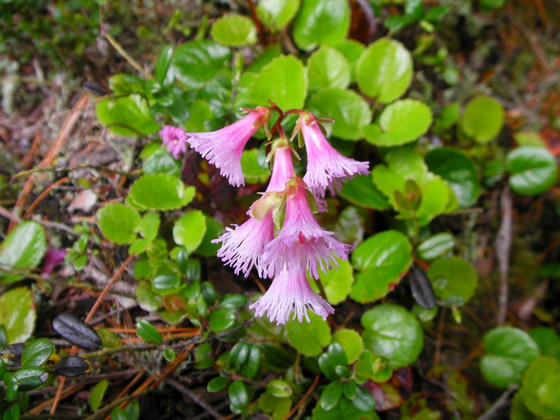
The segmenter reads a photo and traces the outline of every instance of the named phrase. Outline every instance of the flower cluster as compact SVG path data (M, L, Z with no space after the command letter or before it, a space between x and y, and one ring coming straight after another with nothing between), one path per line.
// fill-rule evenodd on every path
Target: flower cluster
M160 133L164 145L175 157L186 151L187 144L218 168L233 186L245 185L241 165L241 155L246 144L259 128L267 126L271 110L280 111L280 116L270 132L278 134L278 139L271 143L272 173L267 189L248 211L248 220L240 226L234 225L214 241L222 244L217 254L227 266L231 266L236 274L247 277L254 267L261 277L274 279L264 296L250 306L258 317L266 315L273 323L284 324L291 318L300 321L309 320L308 313L309 309L324 319L335 311L330 304L312 290L308 282L308 277L319 280L319 271L325 271L338 265L338 260L348 258L348 246L334 238L333 233L325 230L318 224L311 209L315 203L321 209L325 208L323 200L327 189L333 194L341 187L343 182L357 174L368 174L369 162L359 162L342 155L331 146L323 134L317 118L309 112L294 109L284 113L274 106L270 108L259 107L248 111L247 115L238 121L217 131L205 133L188 133L177 127L165 126ZM299 117L294 134L301 132L305 145L307 157L306 174L301 178L295 174L292 157L294 152L279 123L289 113L298 113Z

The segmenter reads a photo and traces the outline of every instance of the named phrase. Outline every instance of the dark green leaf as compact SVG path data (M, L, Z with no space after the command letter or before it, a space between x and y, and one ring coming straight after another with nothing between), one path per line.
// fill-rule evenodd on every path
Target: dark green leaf
M342 394L342 383L338 381L332 382L323 389L319 402L321 406L324 410L329 411L337 405L340 398Z
M25 368L36 367L41 367L49 358L53 353L55 349L54 345L49 339L43 338L39 338L28 344L22 355L21 362L21 366Z
M375 401L371 393L367 389L362 386L358 386L356 390L356 395L352 402L356 408L362 411L368 412L374 410L376 406Z
M248 405L249 401L249 396L246 388L243 382L239 379L234 381L229 385L228 390L228 394L230 401L230 409L235 413L239 413Z
M211 313L209 319L209 327L211 331L217 332L225 330L229 328L234 324L235 320L235 312L228 308L218 308Z
M207 385L207 391L210 392L218 392L222 390L227 386L228 382L228 378L222 376L218 376L209 381Z
M371 175L356 175L343 186L339 194L345 199L358 206L376 210L384 210L390 208L389 204L384 195L380 192L372 181Z
M472 266L466 261L458 257L451 257L449 258L441 258L435 261L429 268L427 272L428 277L434 289L436 296L445 304L456 306L462 305L470 300L473 295L478 283L478 277L476 272Z
M426 239L419 244L416 250L416 253L419 258L425 261L431 261L436 259L445 255L453 249L455 245L455 239L452 234L443 232L432 236Z
M160 344L163 342L163 338L160 332L156 330L156 329L149 321L145 320L141 320L136 323L137 335L138 337L147 342L158 344Z

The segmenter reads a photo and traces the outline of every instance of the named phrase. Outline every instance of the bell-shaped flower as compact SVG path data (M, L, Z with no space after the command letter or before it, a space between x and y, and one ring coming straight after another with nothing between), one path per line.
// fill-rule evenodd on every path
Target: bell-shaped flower
M180 153L185 153L187 149L187 132L179 127L167 125L164 125L159 134L162 140L162 145L166 147L169 153L171 153L178 160Z
M286 202L284 223L277 235L265 248L261 261L260 275L268 277L276 276L284 269L292 265L302 265L313 278L317 279L319 275L319 268L323 271L338 265L337 259L347 259L348 246L335 239L332 232L325 231L316 221L311 211L308 200L308 191L302 180L294 177L289 183L286 189Z
M255 316L260 317L266 315L270 321L278 325L285 324L293 313L292 319L297 319L300 323L304 319L309 323L308 309L309 309L324 319L330 314L334 313L332 306L316 293L311 288L306 277L305 267L299 264L295 263L283 268L275 277L271 285L265 294L257 301L248 307L255 310Z
M254 110L248 110L248 114L238 121L219 130L211 132L193 133L189 133L189 141L191 146L206 159L220 170L220 174L228 179L229 183L235 186L239 186L244 185L244 178L241 165L241 158L244 147L253 134L266 122L269 116L269 110L263 107L259 107Z
M225 233L212 242L222 242L217 255L225 264L233 267L236 275L240 273L247 277L253 266L261 267L259 263L265 247L273 238L274 225L272 214L272 209L279 199L279 195L274 193L283 191L287 182L294 176L292 160L289 147L279 146L274 149L274 162L271 179L263 197L255 202L249 211L250 218L242 225L232 228L227 228Z
M341 188L343 182L357 174L362 174L367 175L369 172L369 162L361 162L344 156L332 147L323 134L316 118L310 113L306 112L301 114L298 124L303 136L307 153L307 166L306 173L303 180L318 198L323 198L325 195L325 189L328 187L332 195Z

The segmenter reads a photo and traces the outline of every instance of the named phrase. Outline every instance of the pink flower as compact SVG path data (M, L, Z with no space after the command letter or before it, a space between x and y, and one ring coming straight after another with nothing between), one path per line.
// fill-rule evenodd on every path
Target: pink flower
M253 134L265 123L268 118L269 112L266 108L259 107L254 110L249 110L248 114L240 120L219 130L213 132L195 133L189 133L189 141L192 147L212 164L220 169L220 174L228 179L229 183L235 186L239 186L244 185L244 178L241 166L241 155L246 144Z
M325 196L325 189L328 187L333 196L335 191L340 189L343 182L357 174L362 174L367 175L369 172L369 162L360 162L342 155L331 146L323 134L317 121L312 114L306 113L300 117L299 124L304 140L306 148L308 161L306 174L303 179L317 197L322 198Z
M260 317L266 314L270 321L278 325L285 324L288 320L293 310L293 315L292 319L296 319L301 323L304 317L309 323L308 309L310 309L315 313L324 319L330 314L334 313L333 307L311 289L305 275L305 267L296 263L284 268L277 274L267 292L256 302L248 307L255 310L255 316Z
M313 278L318 279L318 269L325 271L331 267L339 265L336 258L347 259L348 246L340 242L333 237L333 232L329 232L322 229L313 216L308 203L306 185L298 178L294 178L287 186L286 209L285 218L283 226L274 239L265 247L261 262L260 274L269 277L277 275L286 268L295 265L301 265L307 269Z
M216 255L226 264L233 267L236 275L241 272L246 278L253 266L261 267L259 263L265 246L273 239L274 226L270 204L266 202L266 193L264 198L258 201L254 206L260 209L250 209L248 214L263 212L261 220L251 216L247 222L233 228L227 228L225 233L212 242L221 242L222 246ZM279 192L284 190L286 184L294 175L291 154L289 147L281 146L275 148L274 157L274 164L271 178L266 192Z
M162 140L162 145L166 147L169 153L171 153L178 160L180 153L185 153L187 148L187 132L182 129L178 127L168 125L164 125L159 134Z
M246 278L252 267L258 264L265 246L272 240L274 227L271 210L261 220L251 217L244 223L240 226L234 225L234 229L227 227L226 232L217 239L212 241L214 243L221 242L222 245L217 254L224 264L233 267L236 275L241 272Z

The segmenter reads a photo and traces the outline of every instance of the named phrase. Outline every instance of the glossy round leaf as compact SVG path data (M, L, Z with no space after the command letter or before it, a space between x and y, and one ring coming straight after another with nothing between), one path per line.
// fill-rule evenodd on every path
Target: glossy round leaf
M205 40L198 40L184 43L176 48L171 59L169 70L175 78L187 86L193 88L201 88L206 83L215 78L219 72L223 70L229 61L231 56L230 49L213 41Z
M41 367L49 358L53 353L55 349L54 344L48 339L44 338L40 338L35 340L28 344L23 353L21 359L21 367Z
M496 137L502 128L504 116L504 111L502 106L496 99L486 96L479 96L470 101L467 105L460 121L460 125L463 131L477 142L481 143L485 143Z
M235 413L239 413L248 405L249 401L249 396L246 388L244 384L241 380L237 379L230 384L228 388L228 394L230 401L230 409Z
M34 268L38 266L45 254L47 246L45 233L43 227L35 221L27 221L19 224L7 236L0 246L0 279L0 283L6 283L19 280L22 276L15 274L9 274L5 272L14 269Z
M149 321L145 320L141 320L136 323L137 336L143 340L150 343L159 344L163 343L163 338L160 332L156 330L156 329Z
M380 146L392 146L401 145L412 141L426 133L432 121L432 114L430 108L422 102L412 99L403 99L395 102L386 107L381 114L379 121L380 128L385 132L378 142L372 142Z
M334 122L332 130L332 134L337 137L347 140L357 140L362 137L360 128L370 122L372 116L370 108L363 98L354 91L338 88L327 88L320 91L311 98L308 104L309 110L321 117L332 118Z
M209 381L207 385L207 391L210 392L218 392L222 390L227 386L228 382L228 378L223 376L218 376Z
M338 51L342 53L351 67L351 80L355 82L356 76L356 65L361 55L365 49L364 45L357 41L348 39L334 45L334 46Z
M455 245L455 239L453 235L446 232L442 232L428 238L421 242L416 249L416 253L419 258L425 261L431 261L443 256L452 250Z
M350 9L347 0L305 0L294 22L293 29L293 37L296 44L299 48L308 51L314 48L318 45L333 45L345 39L350 25Z
M313 313L309 312L309 316L310 322L300 322L296 320L291 320L286 323L287 340L291 346L301 353L307 356L316 356L320 354L323 348L327 346L331 339L331 333L328 323Z
M530 330L529 334L537 344L539 347L542 355L545 356L555 357L560 360L560 337L556 331L551 328L545 327L538 327Z
M263 24L269 27L275 31L279 30L286 26L294 17L300 5L300 0L261 0L258 5L257 10L257 15Z
M184 214L178 219L175 222L173 228L173 236L175 243L185 247L189 253L193 253L201 243L206 231L206 219L203 213L199 210L193 210Z
M318 90L329 87L346 88L350 84L351 78L351 68L344 55L334 48L330 47L323 47L312 54L308 61L307 66L310 90Z
M192 186L187 187L178 177L169 174L159 173L157 174L145 175L136 180L132 186L126 200L128 203L141 210L171 210L186 206L194 198L195 190Z
M364 313L361 319L361 323L365 330L363 336L365 347L370 350L375 354L383 356L389 360L388 365L393 369L408 366L415 362L421 352L423 345L423 332L419 322L414 316L403 307L391 304L382 304Z
M36 313L31 291L28 287L19 287L3 293L0 297L0 325L4 326L6 332L7 344L23 342L29 338L33 332L36 319Z
M139 213L134 209L129 206L119 203L111 203L100 209L97 213L97 223L103 235L108 239L118 244L127 244L132 242L137 236L136 231L141 221Z
M319 279L322 284L329 302L334 305L341 303L345 300L349 293L354 279L352 265L346 260L342 260L338 260L338 267L334 267L326 272L319 271ZM315 290L315 283L312 279L310 282Z
M363 341L360 335L356 330L350 329L340 329L335 332L332 337L332 342L340 344L345 352L348 363L354 363L357 359L362 351L364 346Z
M531 413L541 418L547 418L556 419L560 417L560 409L558 395L558 390L560 374L560 363L556 359L545 357L540 357L531 364L524 375L523 382L520 392L522 395L524 403Z
M382 210L389 209L390 207L388 202L384 195L379 191L373 182L372 177L368 175L356 175L345 184L343 186L339 194L343 198L356 205L362 207L377 210Z
M96 114L100 122L116 134L123 136L133 137L152 134L158 131L162 127L154 119L151 114L147 103L144 98L137 94L133 94L128 96L113 98L110 97L102 99L97 103L96 110Z
M494 385L501 387L507 387L512 384L519 384L523 377L524 372L531 362L535 360L539 357L539 348L533 339L525 332L519 329L510 327L498 327L486 333L483 338L484 348L486 353L481 360L480 365L481 372L486 380Z
M255 43L257 39L257 30L252 20L248 17L236 14L231 14L220 17L212 26L211 34L214 39L221 44L228 46L237 46L250 45Z
M377 99L383 103L388 103L402 96L408 88L411 82L413 69L411 56L409 51L400 43L396 41L384 38L379 40L368 46L361 56L357 63L357 79L358 85L361 91L366 94Z
M430 151L425 157L425 161L429 168L432 172L441 176L449 185L457 197L460 208L468 208L475 204L479 195L481 190L481 186L478 181L478 176L477 171L473 163L461 152L448 148L438 148Z
M250 89L250 93L251 101L256 105L270 106L269 100L275 103L282 109L299 108L303 106L307 91L307 77L305 69L301 62L296 58L292 56L281 56L272 60L265 66L262 69L253 82Z
M218 308L211 313L209 319L209 326L210 330L214 332L218 332L223 331L229 328L234 324L235 320L235 313L232 309L226 308Z
M558 166L555 158L547 149L534 146L523 146L516 149L509 153L506 160L507 169L510 173L509 183L513 191L519 194L528 195L535 195L545 191L555 184L558 176Z
M452 257L448 258L442 258L435 261L428 269L427 274L436 295L443 304L448 304L453 306L462 305L470 300L474 293L478 282L478 277L476 272L472 266L466 261L458 257Z
M401 277L408 269L412 261L411 254L411 245L406 236L397 231L388 230L369 238L357 247L352 256L352 263L358 271L354 285L350 294L351 298L361 303L373 302L386 296L399 282Z

